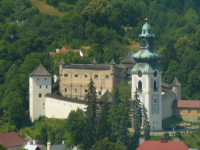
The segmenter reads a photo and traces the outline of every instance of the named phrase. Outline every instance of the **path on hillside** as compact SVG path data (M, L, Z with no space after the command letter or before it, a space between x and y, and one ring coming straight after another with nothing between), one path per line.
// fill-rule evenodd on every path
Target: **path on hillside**
M191 133L195 131L195 130L199 128L199 126L193 126L189 127L186 127L182 129L177 129L173 131L175 132L167 130L158 131L154 131L150 132L150 136L163 136L165 132L169 133L170 136L173 136L177 131L181 132L182 135L185 134ZM134 132L134 129L132 128L128 128L129 132ZM141 134L143 134L143 131L141 131Z

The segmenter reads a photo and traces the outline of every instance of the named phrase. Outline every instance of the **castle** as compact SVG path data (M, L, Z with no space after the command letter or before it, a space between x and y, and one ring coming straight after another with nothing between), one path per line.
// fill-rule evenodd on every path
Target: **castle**
M85 109L87 104L83 99L88 87L87 86L91 77L94 82L94 86L96 87L97 97L100 98L104 96L114 88L119 85L122 80L123 80L132 85L131 94L133 100L135 89L138 88L140 99L147 109L151 130L162 130L162 119L170 117L174 114L174 109L172 106L174 100L181 100L181 85L175 76L173 83L171 84L167 84L161 81L162 70L158 67L157 61L162 57L154 51L154 43L153 45L154 34L152 34L150 26L146 17L146 22L142 28L142 32L140 35L140 50L135 54L132 49L120 64L116 64L112 58L110 64L98 64L95 59L89 64L80 64L66 65L63 60L60 61L59 72L59 94L57 95L53 92L52 76L41 64L31 73L29 75L29 106L30 118L32 122L40 116L42 115L51 118L67 118L70 111L78 108Z

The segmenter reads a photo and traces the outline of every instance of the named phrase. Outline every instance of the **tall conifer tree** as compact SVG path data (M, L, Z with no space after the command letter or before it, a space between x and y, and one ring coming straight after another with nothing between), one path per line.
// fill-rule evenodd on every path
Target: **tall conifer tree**
M90 83L88 85L89 88L84 100L88 101L87 102L86 115L86 119L87 129L90 129L86 131L88 132L85 132L85 134L89 134L85 137L90 138L86 141L90 142L88 144L90 148L95 142L96 138L96 117L97 107L97 103L96 88L94 87L94 83L91 78L90 81Z
M128 132L128 131L125 118L123 118L121 122L120 128L119 129L118 136L117 140L125 144L126 146L126 142L128 141L128 134L127 136Z
M134 95L133 108L134 127L134 136L136 141L136 145L139 145L140 132L142 124L142 110L141 103L139 97L139 96L138 92L137 87Z
M145 106L144 107L144 103L142 107L143 117L143 130L145 138L145 140L149 140L150 138L150 127L147 114L147 110Z
M114 90L113 98L112 103L112 105L118 105L121 101L121 99L119 97L119 87L116 87Z
M42 127L41 132L40 139L40 143L45 145L46 146L47 146L48 136L46 124Z

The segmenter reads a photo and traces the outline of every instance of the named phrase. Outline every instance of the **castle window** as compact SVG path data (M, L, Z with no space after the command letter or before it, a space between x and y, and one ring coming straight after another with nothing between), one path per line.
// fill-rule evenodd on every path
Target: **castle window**
M87 93L87 89L85 89L85 93Z
M75 77L78 77L78 74L75 74Z
M68 77L68 74L64 74L64 77Z
M87 78L87 75L85 75L85 78Z
M40 87L41 89L41 84Z
M155 96L154 100L154 104L157 104L157 98Z
M42 97L42 94L39 94L39 97Z
M158 113L157 112L157 107L154 107L154 114Z
M65 88L65 92L67 92L67 88Z
M44 110L44 107L43 108Z
M156 88L156 81L154 81L154 91L155 91L159 90Z
M188 114L191 114L191 110L188 110Z
M179 113L180 114L182 114L182 110L180 108Z
M140 81L138 81L138 90L141 91L142 89L142 82Z
M200 114L200 110L197 110L197 114Z
M101 91L99 91L98 94L101 95Z
M97 79L98 79L98 75L95 75L94 78Z
M109 79L109 75L106 75L105 78L108 79Z
M48 89L48 86L46 84L46 89Z
M39 80L39 79L40 78L36 79Z
M145 34L145 30L143 30L143 34Z
M44 106L44 103L43 104Z
M145 40L143 40L142 43L142 47L145 47Z
M77 89L75 89L75 94L77 91Z
M46 78L43 79L46 80Z

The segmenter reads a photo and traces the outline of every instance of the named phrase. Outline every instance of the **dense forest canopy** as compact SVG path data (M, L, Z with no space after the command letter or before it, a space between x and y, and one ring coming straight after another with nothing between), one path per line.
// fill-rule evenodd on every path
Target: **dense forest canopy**
M117 64L125 57L130 50L127 46L130 44L128 39L139 41L139 34L144 23L145 16L147 10L149 22L155 35L155 50L161 54L162 58L158 63L163 71L163 75L162 80L167 83L171 83L176 75L182 86L182 99L200 99L200 95L199 91L200 87L200 33L199 20L200 12L199 10L200 4L198 0L45 0L46 3L55 7L62 12L67 12L67 15L60 17L40 13L38 9L31 4L29 0L0 0L0 7L0 85L0 111L3 120L19 128L22 126L23 122L17 120L26 117L23 112L28 112L28 74L34 70L40 62L51 74L57 74L58 70L58 62L61 57L67 64L76 63L90 63L94 56L98 63L109 63L113 57ZM49 56L49 52L53 51L57 48L60 48L65 45L71 46L74 49L79 49L83 46L90 46L89 50L82 50L89 55L83 58L76 53L70 52L64 55L53 58ZM15 104L24 106L16 110L19 114L10 118L8 114L13 109ZM25 23L19 26L16 24L8 24L16 21ZM132 27L125 34L124 27Z

